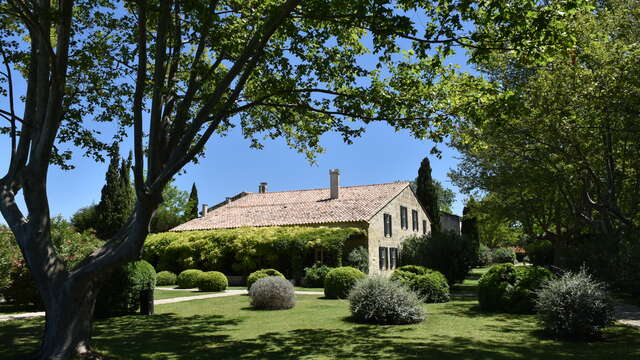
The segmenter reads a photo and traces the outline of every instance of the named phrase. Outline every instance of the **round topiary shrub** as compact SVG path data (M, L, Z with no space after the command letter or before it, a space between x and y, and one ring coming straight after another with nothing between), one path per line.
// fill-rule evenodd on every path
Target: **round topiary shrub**
M544 268L536 267L522 266L516 267L512 264L508 263L505 263L492 266L488 272L481 277L478 284L478 299L481 309L488 311L497 311L513 313L533 313L536 299L536 292L542 285L546 281L553 278L553 274Z
M204 272L198 275L196 282L197 282L197 286L200 291L210 291L212 292L223 291L227 288L228 284L228 279L223 273L215 271L211 271L209 272Z
M156 284L156 272L152 265L143 260L127 263L114 271L108 279L104 282L96 301L95 310L96 317L103 317L123 315L136 313L140 306L140 295L143 290L153 291Z
M254 282L255 283L259 279L271 276L279 277L284 279L285 278L283 274L278 271L274 269L260 269L250 274L247 278L247 289L250 289Z
M293 285L283 277L273 276L266 276L255 281L251 286L249 290L249 295L251 299L251 305L257 309L263 309L274 310L289 309L295 306L295 295Z
M315 264L311 267L304 268L305 274L303 281L305 287L323 287L325 278L327 273L334 268L324 265L319 264Z
M161 286L175 285L177 280L177 275L169 271L162 271L158 273L157 274L156 281L156 285Z
M346 298L357 281L365 277L365 274L359 270L351 267L339 267L330 271L325 278L324 289L325 297L330 298Z
M198 285L197 281L199 276L204 272L197 269L188 269L183 271L179 274L177 278L177 282L178 288L196 288Z
M605 290L604 284L593 280L584 269L577 273L568 273L557 279L546 282L537 293L536 309L539 319L546 331L555 336L582 339L589 339L598 336L603 328L610 325L615 321L612 303Z
M400 283L381 276L372 276L358 280L349 294L350 308L351 313L354 320L359 322L379 324L406 324L417 323L423 321L425 317L425 313L418 295L402 285Z
M414 291L427 303L437 303L448 302L450 299L450 289L445 276L439 272L435 271L422 275L417 275L411 283L410 288Z

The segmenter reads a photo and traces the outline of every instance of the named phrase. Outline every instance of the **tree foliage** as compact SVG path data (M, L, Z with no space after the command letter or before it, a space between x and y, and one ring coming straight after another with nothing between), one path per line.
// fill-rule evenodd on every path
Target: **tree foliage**
M158 233L167 231L189 220L190 220L188 211L192 210L190 200L187 192L179 189L174 185L173 181L166 185L162 193L162 201L151 220L150 229L150 233Z
M440 230L440 223L439 218L440 214L439 205L438 194L436 190L436 187L432 178L432 174L429 158L425 157L421 163L416 180L416 195L419 201L425 209L429 218L431 221L431 228L434 233Z
M195 181L192 186L191 191L189 195L189 199L185 211L185 215L184 220L186 221L197 218L199 214L198 209L199 203L198 194Z
M109 239L125 224L133 209L135 200L135 196L130 179L131 168L132 164L132 155L130 154L128 159L120 159L118 143L114 143L111 153L111 159L105 177L105 184L102 189L101 194L101 198L95 209L95 214L96 218L94 224L97 235L103 239Z

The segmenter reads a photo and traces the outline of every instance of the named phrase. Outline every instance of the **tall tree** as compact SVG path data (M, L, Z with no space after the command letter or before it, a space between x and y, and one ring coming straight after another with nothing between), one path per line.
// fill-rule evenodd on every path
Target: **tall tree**
M165 232L179 225L188 220L186 219L190 204L187 192L179 189L174 185L173 180L165 186L162 195L162 201L158 208L151 219L150 228L151 233Z
M563 19L572 15L579 0L561 0L549 2L490 0L477 4L466 2L424 4L420 2L313 0L154 1L41 0L0 2L0 18L3 100L0 116L8 122L1 132L9 137L10 156L5 175L0 180L0 211L9 225L33 275L47 312L39 359L62 359L90 351L93 307L102 279L117 266L139 257L154 212L161 202L164 186L189 162L197 158L213 135L226 135L231 127L238 126L256 149L262 147L261 139L279 137L310 158L321 149L318 138L327 131L338 131L348 143L364 131L360 124L384 120L397 129L407 128L417 137L443 138L442 100L433 93L434 83L447 80L454 70L445 59L459 46L478 49L472 56L482 56L494 50L510 50L536 60L542 49L565 46ZM106 147L91 124L95 121L116 123L116 140L129 132L133 137L136 204L125 224L101 247L71 269L57 255L51 240L47 178L50 163L70 170L71 147L78 146L99 160ZM23 196L26 208L20 208L17 193ZM25 87L13 86L16 81L25 81ZM19 108L14 102L25 101ZM24 88L24 95L15 91Z
M433 181L436 191L439 211L442 212L452 213L453 211L452 207L455 200L455 195L454 191L450 189L445 187L440 181L434 179Z
M463 214L461 228L462 237L471 244L471 249L477 253L480 243L480 235L478 225L478 221L477 217L475 213L477 210L477 205L475 200L472 196L467 202L463 210Z
M184 220L186 221L197 218L199 213L198 209L199 203L198 194L195 181L192 186L191 191L189 195L189 198L185 212Z
M114 235L126 222L133 208L134 198L132 191L132 185L130 181L131 161L131 154L128 160L120 160L119 147L115 142L111 151L111 159L105 177L105 184L102 189L100 202L96 205L96 218L95 229L98 237L102 239L108 239Z
M439 218L440 214L437 189L432 178L432 171L429 158L425 157L422 161L418 171L418 175L416 179L416 194L419 201L425 209L431 221L431 230L434 232L440 232L440 220Z

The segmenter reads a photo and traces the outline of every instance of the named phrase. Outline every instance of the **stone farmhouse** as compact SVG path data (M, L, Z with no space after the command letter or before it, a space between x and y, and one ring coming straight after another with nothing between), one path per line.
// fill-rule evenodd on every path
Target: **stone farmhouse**
M363 245L369 250L369 273L387 273L398 266L399 251L405 238L414 235L428 234L431 230L431 222L410 186L410 182L397 182L380 184L340 187L339 182L339 170L330 170L330 188L271 192L267 192L267 183L261 183L257 193L242 192L210 208L204 205L202 216L175 227L170 231L206 230L245 227L280 226L307 226L354 227L366 230L367 236Z

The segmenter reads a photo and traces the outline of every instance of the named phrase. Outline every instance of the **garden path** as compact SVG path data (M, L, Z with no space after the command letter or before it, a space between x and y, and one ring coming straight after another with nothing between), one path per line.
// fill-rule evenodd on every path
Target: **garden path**
M640 307L624 303L616 303L614 306L616 318L621 323L635 327L640 328Z
M154 301L154 305L158 305L188 301L212 298L247 294L248 290L226 290L225 292L212 294L198 295L173 298L157 300ZM0 322L5 321L30 318L41 317L45 315L45 312L31 312L29 313L24 313L0 315ZM314 291L295 291L296 294L301 295L324 295L324 292ZM156 288L160 290L176 290L187 291L191 289L188 289ZM196 288L191 290L197 290Z

